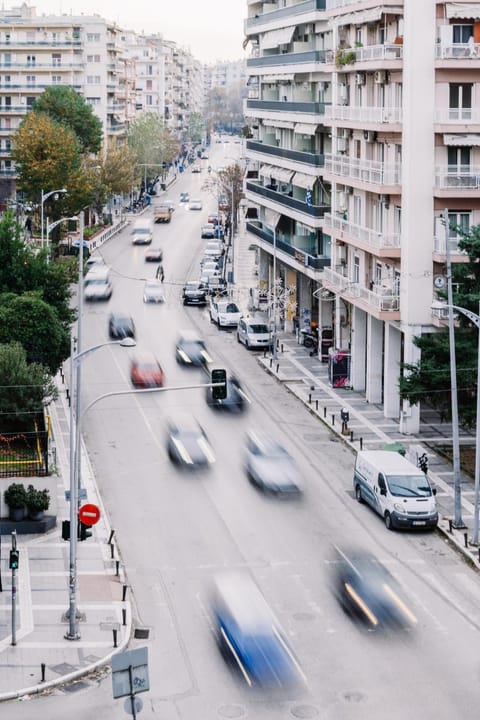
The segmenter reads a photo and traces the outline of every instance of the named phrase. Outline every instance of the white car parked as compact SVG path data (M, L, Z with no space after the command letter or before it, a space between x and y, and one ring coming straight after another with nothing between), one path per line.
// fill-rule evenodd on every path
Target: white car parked
M267 324L263 319L257 319L253 317L241 317L238 323L237 332L237 339L239 343L243 343L247 349L270 349L272 345L272 337Z
M212 322L216 323L219 328L226 327L236 327L241 316L241 312L235 302L223 299L212 299L210 306L210 318Z

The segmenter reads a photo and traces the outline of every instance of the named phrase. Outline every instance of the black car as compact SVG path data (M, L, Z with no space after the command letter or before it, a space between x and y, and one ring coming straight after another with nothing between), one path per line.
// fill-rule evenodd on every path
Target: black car
M235 376L231 375L227 377L227 394L225 399L214 399L213 394L213 388L209 387L206 388L206 399L208 406L225 410L234 413L240 413L244 411L249 400L244 392L238 379Z
M188 281L183 288L183 292L182 296L184 305L205 305L207 301L207 290L204 284L199 281Z
M345 552L337 547L338 558L334 565L334 592L344 611L354 619L365 625L370 630L411 628L417 624L417 619L409 608L399 584L387 569L373 556L361 550L355 549L350 552Z
M122 339L128 337L135 338L135 325L132 317L118 313L112 313L109 318L108 329L109 337L113 339Z
M188 192L181 192L180 195L180 202L183 203L189 202L190 197Z
M206 350L205 342L193 331L187 330L180 333L176 345L176 361L181 364L199 367L205 366L213 360Z
M167 420L167 450L170 460L175 464L190 469L194 469L200 467L209 467L215 460L214 454L207 437L203 429L199 424L194 417L188 414L179 414Z

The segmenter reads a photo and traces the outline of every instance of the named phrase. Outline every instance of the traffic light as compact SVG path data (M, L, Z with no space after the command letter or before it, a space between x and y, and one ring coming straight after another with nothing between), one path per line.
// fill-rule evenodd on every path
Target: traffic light
M211 384L220 383L224 383L221 385L217 385L216 387L212 387L212 396L214 400L222 400L227 397L226 374L226 369L213 369L211 372Z
M9 564L9 568L13 570L17 570L19 566L19 551L16 549L12 549L11 551L10 549Z
M92 530L91 526L86 525L80 521L78 523L78 537L79 541L83 541L87 539L92 536Z
M66 520L62 521L62 539L65 540L69 540L70 538L70 522L69 520Z

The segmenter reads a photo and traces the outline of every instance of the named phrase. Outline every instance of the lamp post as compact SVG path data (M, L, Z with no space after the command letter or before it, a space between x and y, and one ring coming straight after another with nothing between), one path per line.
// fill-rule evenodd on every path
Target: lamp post
M277 298L276 275L276 230L276 226L274 226L273 231L273 257L272 280L273 300L272 304L273 308L273 357L276 362L277 355Z
M46 246L48 250L49 244L49 235L52 230L61 223L65 221L78 221L80 217L76 216L70 217L64 217L50 224L49 224L47 216L46 233Z
M44 242L44 204L47 199L53 195L61 193L67 193L67 191L64 187L63 189L54 190L44 194L43 188L41 191L41 247L43 250Z
M64 638L70 640L76 640L80 638L77 627L78 620L76 595L77 585L77 554L76 556L78 525L78 492L80 477L81 461L81 419L79 386L76 386L76 408L75 427L74 429L73 398L70 404L70 424L69 433L70 451L69 455L70 463L69 481L70 497L70 536L69 541L70 545L69 562L69 608L67 614L69 621L69 629ZM70 362L70 376L72 381L76 373L78 381L78 370L82 361L89 355L106 346L119 345L126 347L131 347L136 345L135 341L131 338L101 343L91 347L74 355L73 350L73 338L72 338Z
M446 305L439 302L438 306L434 304L433 309L441 309L448 307L449 311L458 311L464 315L475 325L478 330L478 347L477 370L477 395L476 418L475 464L474 493L474 515L473 542L474 546L479 544L479 531L480 481L480 302L479 305L479 313L478 315L465 308L454 305Z

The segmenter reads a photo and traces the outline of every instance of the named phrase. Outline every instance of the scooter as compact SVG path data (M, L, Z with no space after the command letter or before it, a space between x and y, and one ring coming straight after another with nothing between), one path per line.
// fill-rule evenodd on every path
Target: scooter
M318 351L318 334L305 329L301 329L300 334L303 340L302 344L307 348L311 348L310 356L315 355Z

